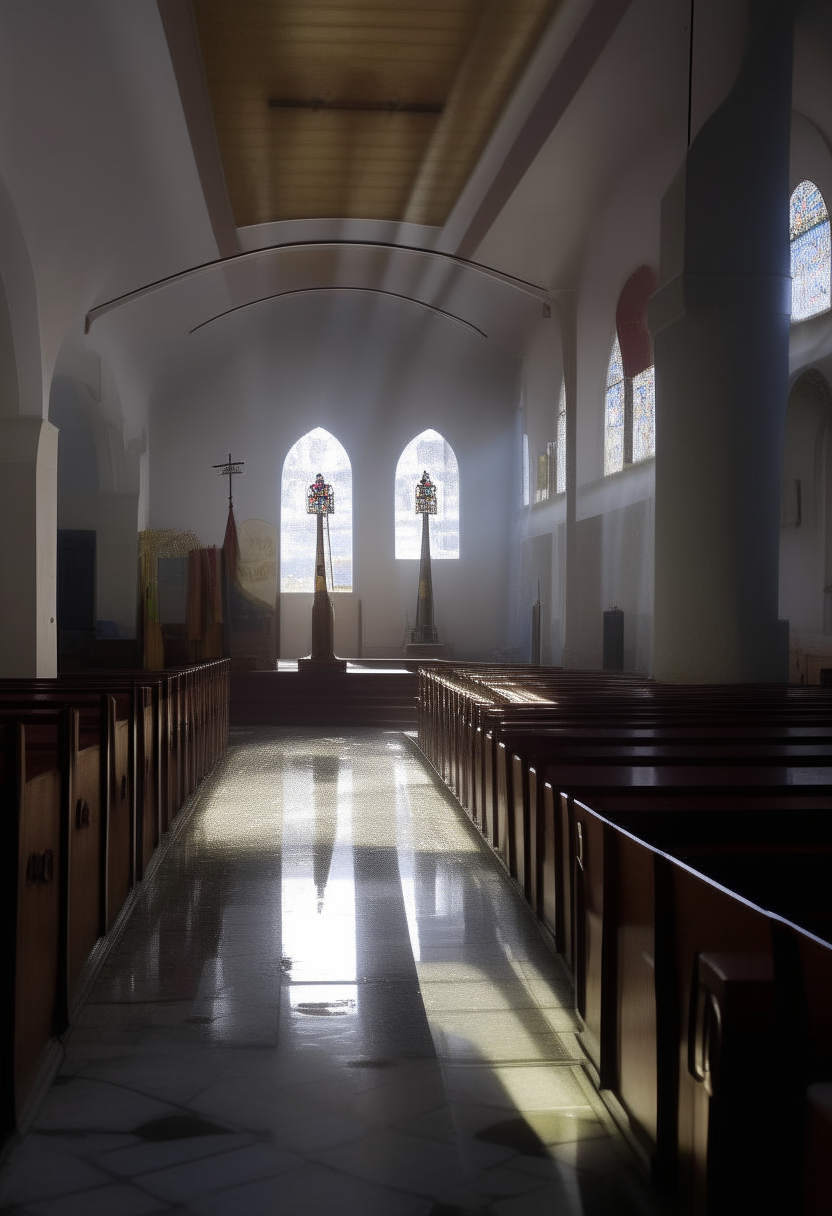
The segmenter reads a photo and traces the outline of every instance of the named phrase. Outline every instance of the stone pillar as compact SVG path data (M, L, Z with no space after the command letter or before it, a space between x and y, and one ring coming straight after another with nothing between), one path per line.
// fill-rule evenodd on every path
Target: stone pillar
M566 481L565 560L563 564L565 578L563 642L561 663L564 668L574 668L577 663L577 651L580 632L580 608L577 533L577 346L576 301L574 292L563 291L558 296L566 411L565 430L565 475Z
M332 608L327 589L323 534L323 515L319 513L316 517L317 532L314 595L312 614L312 647L311 656L314 661L331 662L334 658Z
M337 659L334 654L333 631L333 611L327 588L323 532L323 514L318 513L316 517L317 522L315 575L312 614L312 642L311 657L298 660L298 671L320 670L346 672L346 660Z
M731 93L700 131L662 205L661 286L649 305L656 371L655 601L654 672L657 679L689 683L785 680L787 671L787 638L778 624L779 503L787 384L790 298L788 184L793 15L790 0L757 0L749 5L745 57Z
M438 635L434 622L429 525L429 514L425 512L422 516L422 537L416 619L416 625L412 632L412 643L438 645Z
M55 677L57 672L56 591L57 545L57 479L58 429L40 417L0 418L0 609L0 677Z

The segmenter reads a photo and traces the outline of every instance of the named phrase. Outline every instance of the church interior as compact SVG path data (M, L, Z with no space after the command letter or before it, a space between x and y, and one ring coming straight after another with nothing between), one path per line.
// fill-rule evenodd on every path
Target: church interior
M832 12L828 0L419 0L0 0L0 1212L12 1216L351 1213L361 1216L715 1216L826 1212L832 1176Z

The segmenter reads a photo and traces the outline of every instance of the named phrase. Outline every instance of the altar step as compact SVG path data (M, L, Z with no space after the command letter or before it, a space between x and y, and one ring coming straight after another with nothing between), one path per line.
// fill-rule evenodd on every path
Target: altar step
M415 671L350 669L345 673L328 673L291 671L231 672L231 723L234 727L259 725L370 726L394 729L415 729L417 721L416 703L417 677Z

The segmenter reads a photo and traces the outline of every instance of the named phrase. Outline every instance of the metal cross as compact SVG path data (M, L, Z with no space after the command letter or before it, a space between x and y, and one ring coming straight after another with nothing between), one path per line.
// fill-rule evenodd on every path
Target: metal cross
M233 506L232 489L233 475L242 475L242 471L245 461L232 461L231 453L229 452L227 462L220 464L213 465L212 468L217 469L220 476L229 476L228 490L229 510Z

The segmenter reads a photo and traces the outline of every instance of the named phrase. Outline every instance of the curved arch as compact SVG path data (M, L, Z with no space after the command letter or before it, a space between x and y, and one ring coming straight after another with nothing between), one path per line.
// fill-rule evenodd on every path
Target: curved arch
M616 324L615 337L608 365L605 398L605 440L604 473L609 474L652 457L655 453L655 384L652 340L647 321L648 300L657 287L657 276L650 266L642 265L630 275L620 293L616 308Z
M455 314L421 300L413 296L377 288L342 286L324 286L293 289L279 292L229 308L201 322L188 331L190 335L217 321L243 310L284 297L325 292L330 293L344 292L367 293L381 295L415 304L439 316L443 317L468 329L484 339L488 337L486 332L474 324Z
M356 248L388 250L394 253L415 254L447 263L492 279L535 299L547 302L550 298L548 287L535 284L473 260L440 250L391 242L360 240L325 240L287 242L252 250L245 250L231 256L212 260L154 281L93 307L85 316L84 332L89 333L93 324L102 316L115 309L172 285L185 281L205 272L220 269L224 274L230 264L239 262L245 264L266 255L278 254L288 250L305 250Z
M330 432L317 426L304 435L290 449L284 460L281 479L280 542L280 593L313 592L316 520L306 513L306 495L308 487L319 471L333 486L336 510L328 517L332 564L330 590L337 593L353 591L352 520L352 476L351 463L345 448Z
M792 322L797 322L830 309L830 288L832 284L832 247L830 243L830 223L828 209L819 188L812 181L804 180L797 185L790 198L790 252L792 283Z
M421 549L421 519L415 512L415 486L424 471L428 471L437 488L437 514L431 518L431 559L459 559L459 480L458 463L452 448L438 431L428 428L412 439L402 451L396 467L394 487L395 505L395 558L400 559L419 559Z

